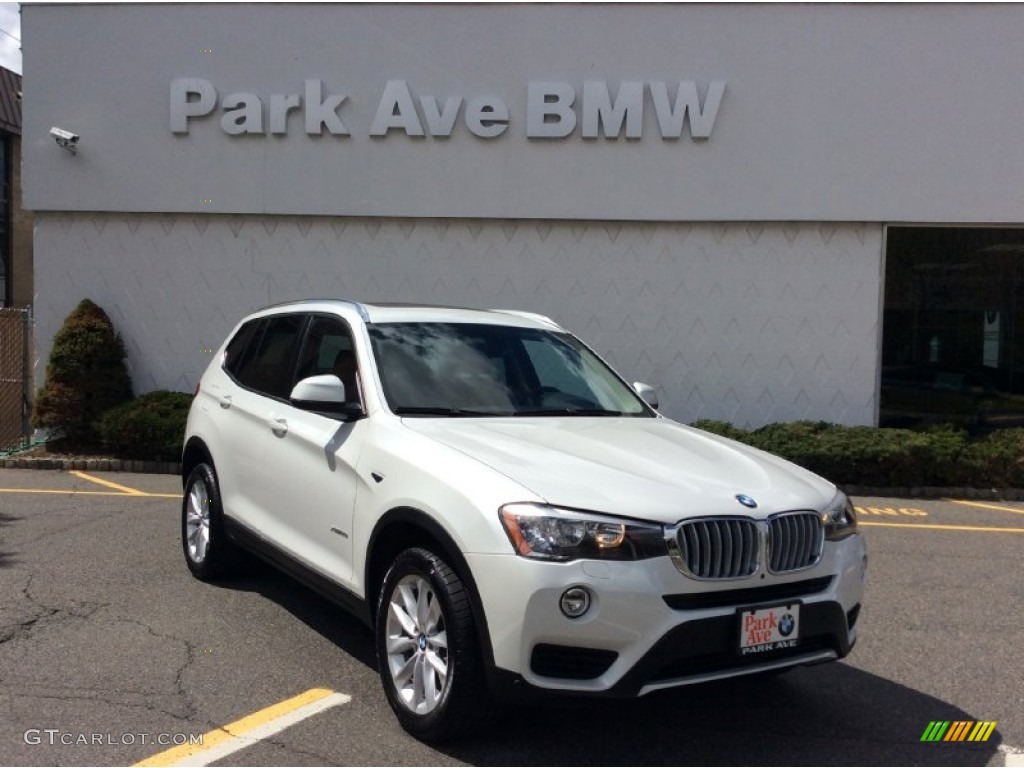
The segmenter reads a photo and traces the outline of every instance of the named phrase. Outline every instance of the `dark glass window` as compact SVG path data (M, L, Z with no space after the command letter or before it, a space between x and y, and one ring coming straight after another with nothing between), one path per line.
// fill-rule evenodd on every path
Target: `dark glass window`
M238 372L244 363L251 358L256 348L254 341L258 336L258 332L264 323L264 319L255 319L243 325L227 345L223 367L231 374L237 378Z
M305 315L283 315L266 319L263 331L251 352L247 349L240 357L236 368L231 371L238 382L244 386L262 393L281 398L287 398L292 388L295 356Z
M954 423L976 431L1024 425L1024 334L1018 333L1018 320L1024 321L1024 229L890 227L887 238L880 417L881 426L916 426L937 423Z
M648 417L652 415L636 394L576 338L564 333L511 326L450 323L378 323L368 327L377 367L389 405L397 414L418 415L567 416L629 416Z
M299 359L297 380L317 375L333 374L338 376L345 388L346 401L350 403L361 402L357 371L357 363L351 333L347 325L338 318L323 316L315 316L310 323Z

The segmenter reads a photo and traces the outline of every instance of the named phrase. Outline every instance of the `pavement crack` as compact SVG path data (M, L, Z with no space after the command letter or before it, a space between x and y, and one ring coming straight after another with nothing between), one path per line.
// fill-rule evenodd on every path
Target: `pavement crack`
M109 604L98 602L73 600L60 607L49 606L33 596L31 589L35 575L30 574L21 592L23 598L31 607L30 614L14 622L0 627L0 644L27 638L37 629L71 619L84 619Z
M198 708L189 692L185 682L185 676L197 659L196 647L191 641L173 634L155 631L149 624L137 619L122 618L120 621L138 626L157 639L168 640L182 645L185 652L185 658L182 664L175 670L173 683L174 689L174 696L179 699L183 706L184 714L180 715L181 719L194 720L198 713Z

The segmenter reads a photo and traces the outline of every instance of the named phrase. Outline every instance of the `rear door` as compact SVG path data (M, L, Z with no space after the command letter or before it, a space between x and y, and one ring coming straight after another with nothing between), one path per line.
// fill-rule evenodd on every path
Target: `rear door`
M267 487L275 481L273 473L268 470L266 453L276 425L272 417L290 393L294 367L303 328L307 318L305 314L287 314L261 318L246 348L233 357L230 344L225 362L226 380L222 389L214 394L221 409L219 423L221 427L219 451L224 455L214 457L220 477L222 497L227 514L262 534L270 521L267 510Z

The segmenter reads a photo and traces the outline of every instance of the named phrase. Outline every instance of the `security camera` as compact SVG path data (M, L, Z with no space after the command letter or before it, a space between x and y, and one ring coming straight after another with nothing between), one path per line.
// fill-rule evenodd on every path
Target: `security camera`
M54 138L57 144L63 148L67 149L74 154L80 136L74 133L57 127L52 127L49 132Z

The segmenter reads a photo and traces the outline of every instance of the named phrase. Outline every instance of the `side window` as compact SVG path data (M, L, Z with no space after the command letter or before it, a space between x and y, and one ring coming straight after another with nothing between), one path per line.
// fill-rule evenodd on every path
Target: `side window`
M253 354L256 348L254 341L258 338L263 319L255 319L242 326L226 347L223 367L228 373L237 378L238 371Z
M268 318L262 335L256 343L240 357L237 368L229 370L241 385L275 397L287 398L292 388L292 367L304 319L304 315L285 315Z
M350 403L361 403L356 357L351 332L347 325L338 318L323 316L315 316L309 326L301 354L297 380L315 375L330 374L337 375L345 387L346 401Z

